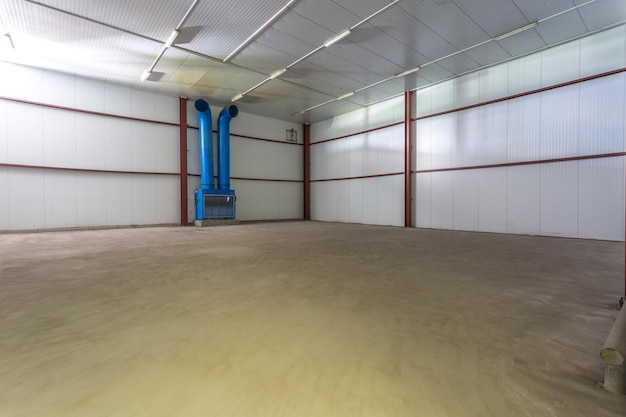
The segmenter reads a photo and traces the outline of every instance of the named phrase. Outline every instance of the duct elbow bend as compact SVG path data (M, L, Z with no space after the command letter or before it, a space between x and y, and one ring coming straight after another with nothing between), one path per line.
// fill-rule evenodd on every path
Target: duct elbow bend
M208 102L203 99L199 99L195 101L194 105L198 113L206 114L208 112L209 116L210 114L210 107L208 103Z
M218 123L226 123L230 122L230 120L238 115L238 107L235 105L231 105L226 107L220 112L218 119Z

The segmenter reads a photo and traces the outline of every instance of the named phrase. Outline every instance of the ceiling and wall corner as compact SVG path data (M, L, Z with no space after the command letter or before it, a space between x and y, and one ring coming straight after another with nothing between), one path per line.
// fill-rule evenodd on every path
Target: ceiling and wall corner
M171 95L206 98L216 105L226 105L236 98L238 106L246 112L299 123L318 121L463 74L612 27L626 22L626 3L622 0L477 0L473 1L453 0L235 0L227 1L187 0L117 0L88 2L77 0L4 0L0 5L3 38L11 40L13 48L0 48L0 60L38 67Z

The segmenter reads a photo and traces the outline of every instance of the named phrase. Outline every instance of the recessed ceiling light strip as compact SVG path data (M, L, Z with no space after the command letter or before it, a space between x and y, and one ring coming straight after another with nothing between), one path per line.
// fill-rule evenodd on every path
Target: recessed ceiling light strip
M577 9L587 5L595 2L597 0L591 0L586 2L557 13L546 18L538 20L537 23L541 23L542 22L553 18L563 14Z
M181 20L179 24L175 29L177 32L181 28L191 14L197 4L199 0L194 0L192 4L189 8L186 13Z
M374 17L388 9L390 7L399 2L401 0L394 0L394 1L372 14L350 28L349 30L352 30L358 27L364 23L365 23Z
M271 25L281 16L294 4L296 0L291 0L279 10L269 19L260 27L247 38L228 55L222 62L227 62L248 46L250 42L256 38L259 34L267 29Z
M164 43L163 47L152 64L148 70L143 73L140 78L141 81L147 81L152 72L168 48L172 47L175 41L179 34L179 30L183 25L190 15L197 4L199 0L194 0L193 2L179 23L176 27L171 33ZM146 73L148 74L146 77Z

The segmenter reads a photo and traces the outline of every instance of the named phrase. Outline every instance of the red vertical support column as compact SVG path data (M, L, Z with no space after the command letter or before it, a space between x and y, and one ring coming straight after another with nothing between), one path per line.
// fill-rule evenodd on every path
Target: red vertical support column
M188 173L187 150L187 97L179 97L179 135L180 143L179 145L180 151L180 221L181 225L186 226L188 223Z
M303 181L304 195L303 214L304 220L311 220L310 209L310 124L306 123L303 126Z
M405 227L412 227L412 192L411 169L411 148L412 126L411 118L412 112L411 91L405 91L404 96L405 102L404 129L404 137L405 141L404 150L404 157L405 161L404 172L405 187L404 191L405 209L405 219L404 223Z

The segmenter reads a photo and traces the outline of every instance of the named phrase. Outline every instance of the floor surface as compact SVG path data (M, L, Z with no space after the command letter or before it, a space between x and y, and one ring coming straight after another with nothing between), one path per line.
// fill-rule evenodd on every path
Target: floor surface
M598 353L618 312L610 308L623 292L623 243L309 222L292 222L205 228L157 228L0 235L0 417L174 417L357 416L388 417L545 416L594 417L626 415L626 397L608 393L598 386L603 369Z

